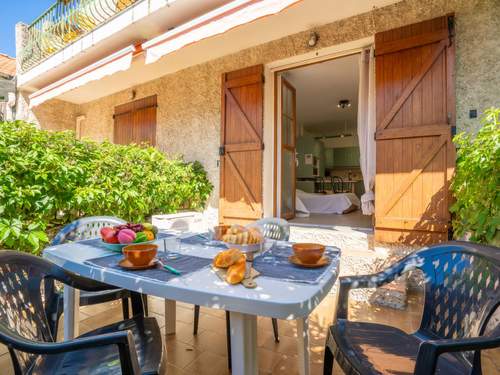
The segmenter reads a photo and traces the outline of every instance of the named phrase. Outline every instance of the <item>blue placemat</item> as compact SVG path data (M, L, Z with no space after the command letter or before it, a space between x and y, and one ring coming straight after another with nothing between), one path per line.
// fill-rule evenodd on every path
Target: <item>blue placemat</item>
M109 250L103 244L101 239L99 238L93 238L95 239L84 240L78 241L78 243L83 244L102 249ZM172 234L162 232L158 232L156 236L156 241L175 236Z
M159 265L153 268L142 270L128 270L119 266L118 263L123 258L123 254L116 254L98 258L87 260L86 263L95 266L109 268L133 274L136 276L167 282L176 277L181 277L193 272L197 271L211 264L212 260L207 258L203 258L194 256L180 254L176 260L169 256L160 252L159 252L157 256L162 262L176 269L181 272L181 276L179 276L165 270Z
M209 239L210 237L209 233L204 233L200 234L195 234L195 235L184 238L181 239L181 243L193 245L199 245L203 246L214 247L222 249L227 249L227 245L220 241L212 240Z
M329 270L329 266L318 268L303 268L293 264L288 261L288 257L293 255L292 244L276 243L271 248L254 259L253 266L263 276L277 279L287 281L315 284L319 282L325 273ZM328 246L325 250L325 254L333 263L340 255L340 249Z

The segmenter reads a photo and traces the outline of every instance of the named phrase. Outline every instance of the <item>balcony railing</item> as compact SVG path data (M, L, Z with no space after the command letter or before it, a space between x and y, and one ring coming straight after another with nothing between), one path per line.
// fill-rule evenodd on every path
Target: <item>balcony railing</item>
M120 12L141 0L58 0L44 13L28 26L28 34L26 37L24 46L20 55L22 71L25 71L36 65L46 58L50 56L107 21Z

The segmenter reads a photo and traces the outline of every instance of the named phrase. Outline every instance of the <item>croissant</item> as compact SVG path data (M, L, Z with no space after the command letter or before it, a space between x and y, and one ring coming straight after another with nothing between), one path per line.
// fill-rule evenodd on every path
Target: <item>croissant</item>
M230 284L237 284L241 282L244 278L246 270L246 260L244 256L241 258L235 263L228 268L226 276L226 281Z
M244 260L244 256L239 249L232 248L232 249L225 250L218 253L214 259L213 264L215 267L222 268L226 268L230 266L238 261L243 258Z

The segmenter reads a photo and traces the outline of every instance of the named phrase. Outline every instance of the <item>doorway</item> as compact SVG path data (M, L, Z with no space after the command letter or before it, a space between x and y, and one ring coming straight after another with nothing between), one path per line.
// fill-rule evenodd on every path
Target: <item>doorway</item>
M277 73L277 118L280 172L278 193L280 216L294 223L327 226L346 226L360 228L372 228L372 215L362 215L360 198L364 191L363 179L360 167L359 141L357 134L358 96L359 84L359 52L350 55L308 65L296 67Z

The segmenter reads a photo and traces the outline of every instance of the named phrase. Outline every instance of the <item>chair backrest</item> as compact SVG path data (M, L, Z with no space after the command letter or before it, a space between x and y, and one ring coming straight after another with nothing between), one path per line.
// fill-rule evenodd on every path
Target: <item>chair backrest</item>
M7 331L31 340L42 342L50 342L54 341L47 318L49 303L54 296L48 295L44 287L44 280L49 279L58 272L56 266L41 258L27 254L13 251L0 251L0 325L3 331ZM35 359L36 355L10 350L13 361L17 362L22 373L29 369Z
M339 193L343 191L343 180L341 177L337 176L332 176L332 189L335 193Z
M287 241L289 240L290 232L290 226L288 222L284 219L280 218L264 218L256 221L253 225L260 229L265 238L276 240Z
M490 318L500 304L500 252L499 248L463 242L452 242L419 251L414 255L423 263L417 267L423 271L425 278L425 305L420 329L442 338L455 339L471 337L482 335Z
M127 223L123 220L115 217L105 216L94 216L92 217L84 217L74 221L62 228L54 238L51 243L52 246L68 242L95 238L99 237L101 228L107 226L113 226Z

